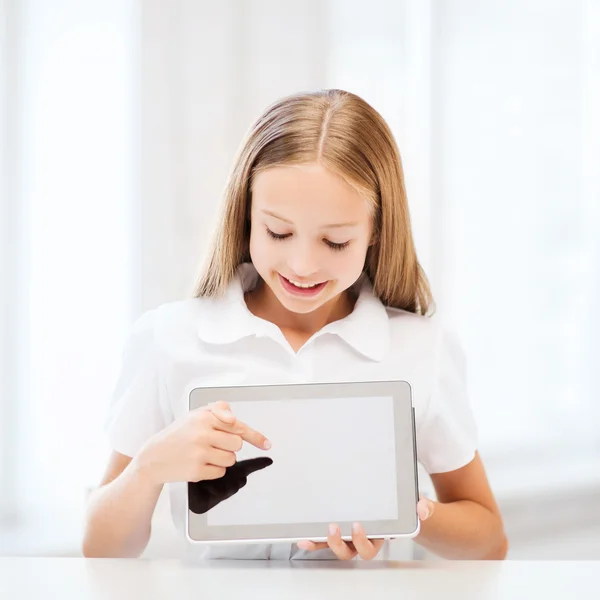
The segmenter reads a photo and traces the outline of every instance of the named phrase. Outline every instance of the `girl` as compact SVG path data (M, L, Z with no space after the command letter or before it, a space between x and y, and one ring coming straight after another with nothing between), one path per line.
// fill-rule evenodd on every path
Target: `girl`
M441 557L503 559L508 548L501 518L476 449L475 427L466 397L462 351L451 336L432 318L431 293L415 253L399 152L389 128L380 115L360 97L337 89L291 96L271 105L252 127L238 155L225 192L219 224L193 299L166 304L141 316L132 329L107 422L107 432L113 451L100 487L90 495L83 549L85 556L138 557L148 543L152 513L164 484L170 483L173 518L182 531L187 482L221 478L245 441L265 450L271 446L264 434L237 420L227 404L219 403L203 410L187 411L188 394L194 387L222 385L404 379L411 383L416 416L419 460L431 476L438 502L422 498L417 507L422 526L416 541ZM367 539L359 522L354 525L352 543L342 542L338 526L330 524L327 543L315 543L206 547L204 557L285 558L375 558L384 542ZM306 440L307 444L320 443L327 452L327 440Z

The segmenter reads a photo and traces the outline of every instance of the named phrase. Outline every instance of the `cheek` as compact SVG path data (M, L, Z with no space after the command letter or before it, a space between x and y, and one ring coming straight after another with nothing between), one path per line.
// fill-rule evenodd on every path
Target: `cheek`
M262 264L271 263L278 257L280 253L277 249L271 241L258 233L253 235L251 232L250 239L250 243L249 247L251 260L256 267Z
M344 250L337 252L329 251L330 257L328 262L332 269L336 271L339 276L338 278L341 282L354 281L361 275L366 257L368 246L361 244L356 244Z

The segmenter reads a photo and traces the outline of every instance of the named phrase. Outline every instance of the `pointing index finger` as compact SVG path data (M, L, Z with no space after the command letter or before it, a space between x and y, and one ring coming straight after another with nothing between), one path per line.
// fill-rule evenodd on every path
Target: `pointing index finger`
M207 407L222 425L220 429L239 435L245 441L260 449L267 450L271 448L271 444L265 436L237 419L231 410L230 405L223 401L218 401L207 406Z
M241 436L243 440L251 444L257 448L267 450L271 448L271 444L267 438L261 433L253 429L244 423L238 420L233 427L233 432Z

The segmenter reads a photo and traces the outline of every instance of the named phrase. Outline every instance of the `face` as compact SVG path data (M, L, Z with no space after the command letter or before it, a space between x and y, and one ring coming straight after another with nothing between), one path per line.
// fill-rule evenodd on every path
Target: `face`
M308 165L276 167L261 172L255 177L252 192L250 250L252 262L260 275L284 308L295 313L309 313L335 300L358 279L361 274L372 235L372 219L368 201L339 176L319 165Z

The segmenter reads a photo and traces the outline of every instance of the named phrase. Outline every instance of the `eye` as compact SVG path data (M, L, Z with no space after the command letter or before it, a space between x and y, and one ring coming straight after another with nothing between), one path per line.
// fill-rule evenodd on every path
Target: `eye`
M328 240L324 240L325 243L332 249L338 251L340 251L344 249L348 246L350 242L349 241L342 243L335 243Z
M267 227L266 226L266 230L269 236L275 240L282 240L287 238L292 234L278 234L274 232Z

